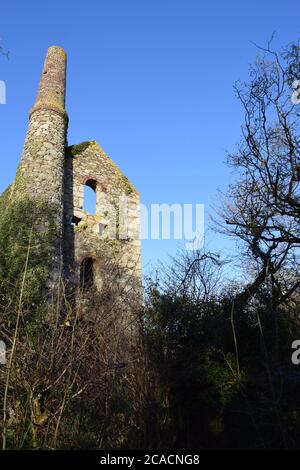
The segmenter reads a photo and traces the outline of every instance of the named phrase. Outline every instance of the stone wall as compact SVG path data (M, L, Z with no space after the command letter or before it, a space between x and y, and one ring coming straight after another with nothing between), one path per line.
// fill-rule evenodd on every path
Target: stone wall
M84 259L91 257L94 261L95 279L96 284L100 289L104 276L103 270L109 265L112 270L112 261L120 268L120 276L124 281L124 288L128 290L135 288L140 281L141 271L140 222L140 210L139 195L137 191L95 141L90 141L68 148L65 165L64 232L64 255L66 274L71 283L78 285L80 274L80 266ZM96 191L96 213L92 215L85 211L83 201L85 184L89 186Z

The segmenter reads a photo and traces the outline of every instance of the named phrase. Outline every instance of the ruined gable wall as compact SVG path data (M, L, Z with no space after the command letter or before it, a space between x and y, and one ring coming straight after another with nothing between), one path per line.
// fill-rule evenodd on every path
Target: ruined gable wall
M67 155L65 167L65 196L64 200L65 208L64 227L65 263L68 271L67 275L72 282L77 283L79 278L80 266L81 261L90 256L95 259L96 283L101 287L103 265L114 260L120 267L125 283L129 278L140 279L141 273L140 230L140 218L139 195L135 189L100 147L93 141L74 146L69 148ZM97 182L95 187L97 206L95 215L89 215L83 209L84 185L88 182ZM119 222L119 196L126 197L126 223L129 230L129 236L125 239L119 239L120 233L123 229ZM72 219L75 215L78 225L72 225ZM69 254L74 253L73 260Z

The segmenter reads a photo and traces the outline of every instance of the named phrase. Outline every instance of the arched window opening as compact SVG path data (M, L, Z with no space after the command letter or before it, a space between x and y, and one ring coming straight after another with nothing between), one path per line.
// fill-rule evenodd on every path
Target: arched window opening
M94 284L94 262L93 258L87 258L82 261L80 271L80 285L82 289L86 291L92 288Z
M84 186L84 198L83 209L90 214L95 215L96 213L96 193L97 181L91 179L87 181L86 182Z

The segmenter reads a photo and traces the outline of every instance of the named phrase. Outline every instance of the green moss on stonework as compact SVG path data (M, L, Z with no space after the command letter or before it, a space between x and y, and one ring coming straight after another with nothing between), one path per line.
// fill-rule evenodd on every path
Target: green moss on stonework
M0 209L1 213L7 206L10 200L12 186L10 185L0 196Z
M77 234L78 233L85 231L88 227L88 223L86 222L82 223L81 224L74 227L74 230Z
M122 181L125 187L125 194L128 196L132 193L134 192L134 188L125 175L122 175Z
M51 100L44 100L36 103L33 108L29 111L29 116L31 117L33 113L41 111L53 111L60 115L64 120L66 125L67 125L69 120L68 115L63 106L58 103L53 99Z
M28 150L33 154L37 154L42 149L43 145L43 141L41 138L40 140L36 139L34 140L30 140L26 142L24 150L26 151Z
M56 254L55 249L60 232L60 228L57 224L56 214L59 209L56 204L50 204L43 200L30 200L26 197L22 198L11 200L1 213L0 228L0 295L2 303L9 302L13 295L19 295L25 268L27 254L29 253L28 263L23 292L23 303L28 306L28 310L33 310L35 305L39 304L43 298L43 293L53 266L53 261Z
M128 178L126 177L115 163L109 156L105 154L106 157L112 167L113 167L121 181L121 182L125 187L125 189L124 190L126 195L130 195L131 193L136 192L136 191L134 187L130 182ZM98 145L96 142L96 145L101 149Z
M85 141L77 145L73 145L68 148L69 151L72 156L75 156L85 151L89 146L94 144L96 142L94 141Z
M25 190L25 181L22 172L20 164L17 169L15 179L14 184L16 191L17 194L22 194L22 191Z

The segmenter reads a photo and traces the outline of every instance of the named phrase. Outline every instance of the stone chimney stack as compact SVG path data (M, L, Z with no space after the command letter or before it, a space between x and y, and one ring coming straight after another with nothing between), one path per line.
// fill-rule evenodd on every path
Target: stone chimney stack
M49 227L49 214L51 221L57 225L57 232L51 245L55 244L54 271L57 271L61 263L63 215L63 190L64 170L68 117L65 108L66 74L66 53L61 47L53 46L48 49L35 103L29 114L29 125L20 164L14 186L14 195L18 198L25 198L33 202L33 206L40 207L48 207L48 213L45 209L44 219L39 226L45 223L45 227Z
M48 49L43 69L38 91L35 104L34 105L30 112L30 118L36 110L52 110L65 117L65 103L66 81L66 54L64 50L57 46L53 46Z

